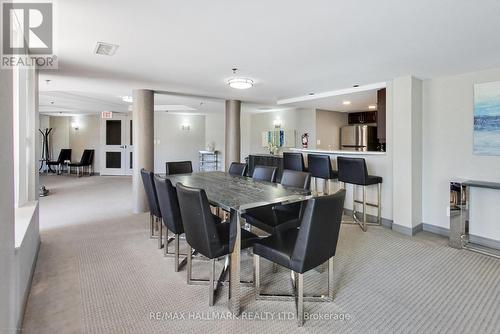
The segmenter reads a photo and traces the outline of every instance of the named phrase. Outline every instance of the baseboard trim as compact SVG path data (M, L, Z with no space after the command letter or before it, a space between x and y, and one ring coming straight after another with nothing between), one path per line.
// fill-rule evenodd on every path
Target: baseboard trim
M31 268L28 286L24 294L22 303L23 307L22 306L22 311L17 324L17 328L22 330L22 325L23 325L26 308L28 300L31 290L35 271L38 258L41 245L41 238L39 237L36 251L33 262Z
M447 228L442 227L434 225L423 223L423 231L435 234L440 235L447 238L449 237L449 229Z
M391 228L393 223L393 221L382 217L381 222L383 227ZM377 220L377 216L371 215L372 214L367 214L367 218L371 223L371 221L375 221ZM344 214L352 217L353 211L349 209L344 209Z
M480 236L474 235L469 235L469 242L475 244L498 250L500 250L500 241Z
M392 226L392 230L399 233L409 236L413 236L419 232L423 230L423 225L422 223L415 226L411 228L406 226L400 225L393 223Z

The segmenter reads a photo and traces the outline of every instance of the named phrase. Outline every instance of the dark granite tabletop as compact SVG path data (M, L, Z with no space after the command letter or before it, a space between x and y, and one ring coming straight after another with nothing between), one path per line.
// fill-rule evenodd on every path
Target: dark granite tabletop
M170 179L174 186L179 182L186 186L205 189L208 198L211 203L220 207L225 210L229 211L233 209L241 213L249 208L261 206L269 204L298 201L306 199L311 191L300 188L284 187L279 184L259 181L255 181L251 178L231 175L228 173L215 171L217 172L203 172L190 174L174 175L170 175L160 174L161 177L166 177Z

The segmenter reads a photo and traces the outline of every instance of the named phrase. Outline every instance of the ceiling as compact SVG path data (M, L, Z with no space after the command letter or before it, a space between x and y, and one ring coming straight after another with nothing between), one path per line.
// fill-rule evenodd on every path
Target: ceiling
M296 108L307 108L320 109L330 111L345 112L368 111L370 105L377 106L377 89L360 92L315 99L291 103L287 104L287 106L292 106ZM350 102L350 105L345 105L344 101Z
M413 74L421 79L500 67L500 40L497 35L500 30L500 2L496 0L471 1L467 0L376 1L366 0L340 1L334 0L290 1L281 0L262 2L234 0L204 1L200 0L184 1L163 0L146 2L125 0L55 0L55 47L60 69L41 72L40 91L49 91L53 99L61 98L61 106L48 106L79 112L128 109L117 97L130 94L133 89L144 88L247 101L258 105L273 106L277 100L388 80L398 76ZM229 88L226 83L233 67L239 68L239 75L255 79L255 87L242 91ZM94 55L93 51L97 41L119 44L115 56ZM45 98L42 92L41 102L48 103ZM169 100L162 104L174 104Z

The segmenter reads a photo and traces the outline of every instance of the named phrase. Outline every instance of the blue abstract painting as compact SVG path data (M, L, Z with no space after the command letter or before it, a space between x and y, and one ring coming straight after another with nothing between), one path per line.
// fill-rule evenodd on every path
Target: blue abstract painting
M474 141L473 150L475 154L482 155L500 155L500 82L488 82L474 85Z

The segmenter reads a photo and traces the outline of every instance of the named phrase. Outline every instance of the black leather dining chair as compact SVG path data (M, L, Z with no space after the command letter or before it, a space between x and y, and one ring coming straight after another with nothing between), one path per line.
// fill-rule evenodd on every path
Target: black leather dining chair
M296 152L283 152L283 169L286 170L305 171L305 166L303 157L302 153Z
M61 149L57 160L53 161L48 161L47 164L49 166L56 166L57 170L57 173L60 174L62 169L62 165L63 165L65 161L70 161L71 157L72 149Z
M148 205L150 210L150 238L156 237L154 233L155 227L155 223L158 227L159 232L158 239L158 248L162 248L162 232L160 220L161 220L162 216L158 202L158 198L156 188L154 182L154 173L143 168L141 171L141 175L146 196Z
M232 175L241 176L246 176L247 170L247 165L246 163L242 163L232 162L229 168L228 173Z
M80 160L80 162L68 164L69 172L71 172L71 167L75 167L77 171L77 175L80 176L80 167L82 170L82 174L84 174L86 167L88 170L88 174L91 175L93 174L93 167L92 167L94 156L94 152L96 152L92 149L85 149Z
M363 231L367 231L367 225L381 225L381 193L382 177L379 176L369 175L365 159L361 158L355 158L341 157L337 157L338 175L339 182L342 182L342 187L345 189L347 183L352 184L353 190L353 217L356 223L358 223ZM366 187L371 185L377 185L377 204L373 203L367 202ZM377 208L377 223L367 222L367 213L366 206L368 205ZM362 204L363 210L363 216L362 220L357 217L356 212L356 204ZM362 201L358 200L356 197L356 186L362 186ZM348 221L345 221L345 223L352 223Z
M277 167L267 166L257 165L259 166L255 166L252 176L252 179L260 181L276 182Z
M161 213L162 220L164 227L164 240L166 240L164 248L164 255L166 256L173 255L174 259L174 271L178 272L180 267L184 265L186 262L179 263L179 259L180 235L184 233L184 230L176 190L169 179L162 178L158 176L154 176L154 182L157 195L159 208ZM174 254L169 253L168 249L169 231L173 233L175 242L174 247Z
M308 271L328 261L328 296L318 296L306 297L308 301L333 301L333 260L336 250L339 234L345 197L345 190L343 189L334 194L308 199L299 229L290 229L284 232L257 241L254 245L254 279L257 299L276 299L283 300L285 296L265 295L260 293L260 257L267 259L292 271L292 281L296 301L298 325L302 327L304 318L304 289L303 274Z
M290 228L294 228L299 225L303 206L303 201L284 205L268 205L250 209L247 210L242 216L249 224L258 228L268 233L273 234ZM284 170L281 181L281 185L288 187L292 187L305 189L309 189L311 177L309 173L290 170Z
M338 179L338 172L332 169L331 161L329 155L313 154L308 154L307 158L308 160L308 170L315 179L315 191L318 192L317 179L323 179L323 194L327 193L328 195L330 192L330 179ZM329 186L326 192L325 189Z
M236 233L236 229L230 237L230 223L217 223L216 218L212 215L206 192L202 189L187 187L179 183L176 186L177 192L186 240L189 245L187 254L188 258L187 278L188 284L190 284L192 269L191 260L192 247L201 254L211 260L210 267L209 300L210 307L214 304L215 294L214 286L215 276L215 260L220 257L226 256L226 266L228 263L228 259L227 255L230 254L234 245L233 238ZM241 228L241 249L251 247L258 237L252 233ZM224 270L217 282L223 278L225 272Z
M166 175L184 174L188 174L193 172L192 165L191 161L177 161L173 162L166 162Z

